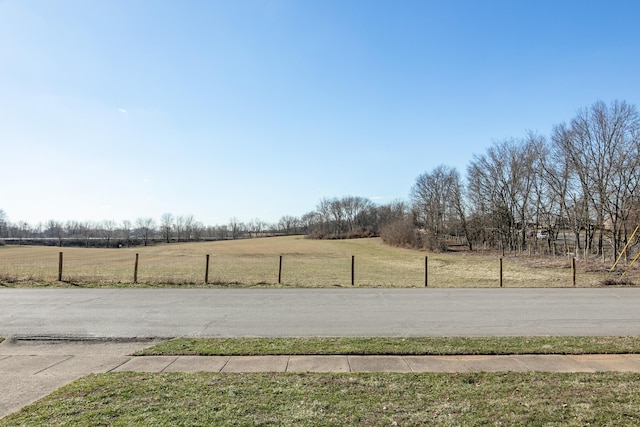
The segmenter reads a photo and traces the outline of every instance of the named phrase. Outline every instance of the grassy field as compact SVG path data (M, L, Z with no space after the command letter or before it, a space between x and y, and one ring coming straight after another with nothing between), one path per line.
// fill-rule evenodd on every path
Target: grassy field
M62 388L38 402L0 420L0 426L133 426L366 426L479 426L492 425L635 426L640 424L640 375L636 373L503 373L418 374L364 373L360 374L276 373L232 374L194 373L118 373L91 375Z
M175 244L144 247L113 249L97 249L13 246L0 247L0 283L4 286L133 286L135 254L139 254L138 286L204 286L206 254L210 255L209 286L220 286L351 287L351 256L355 257L355 286L370 287L421 287L425 285L425 256L428 256L428 286L433 287L499 287L499 255L463 252L435 254L387 246L379 238L346 240L311 240L296 236L244 240ZM508 287L555 287L572 285L570 263L566 257L535 257L524 252L518 256L507 253L503 260L503 286ZM596 287L605 279L619 279L619 273L609 273L600 260L577 261L577 287ZM64 254L63 283L58 283L58 257L61 250ZM283 259L281 284L278 286L279 256ZM634 270L626 278L630 283L638 278Z

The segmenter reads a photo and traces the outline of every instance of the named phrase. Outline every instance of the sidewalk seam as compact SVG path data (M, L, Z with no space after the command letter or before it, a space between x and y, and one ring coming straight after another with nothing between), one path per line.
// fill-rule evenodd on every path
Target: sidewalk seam
M133 359L133 356L125 356L123 357L128 357L130 358L126 360L114 367L106 371L106 373L110 373L124 365L129 362Z
M405 355L401 355L403 361L409 368L411 373L415 373L414 369L413 368L410 363L406 360Z
M47 370L51 368L69 360L75 357L74 355L66 355L68 356L64 359L57 362L38 371L33 374L34 375L38 375L38 374Z
M164 373L167 368L168 368L176 362L181 356L176 356L174 360L173 360L166 366L161 370L160 369L160 373Z
M228 358L224 364L220 369L220 370L217 372L222 373L231 360L233 356L228 356Z

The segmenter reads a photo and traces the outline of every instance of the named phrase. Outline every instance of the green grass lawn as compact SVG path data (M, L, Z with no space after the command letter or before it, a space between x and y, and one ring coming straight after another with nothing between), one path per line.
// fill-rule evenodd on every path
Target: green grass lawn
M100 425L121 426L406 426L440 425L444 426L519 425L628 426L640 424L640 375L636 373L555 374L545 373L509 373L420 374L323 374L311 373L291 374L257 373L251 374L172 373L157 374L141 373L126 373L91 375L60 389L39 402L1 420L0 426L96 426Z
M628 426L640 424L640 373L603 372L599 373L482 372L478 373L361 373L335 374L307 373L115 373L90 375L62 388L36 403L0 420L0 426L132 426L336 426L412 426L435 425L449 426L520 425ZM488 337L483 338L305 338L277 339L252 338L230 339L176 339L140 352L140 354L223 354L228 355L265 354L511 354L534 353L565 354L608 353L639 353L640 337Z
M481 355L504 354L603 354L640 353L640 337L426 337L422 338L231 338L177 338L140 351L137 355L200 355L204 356L219 355L401 355Z

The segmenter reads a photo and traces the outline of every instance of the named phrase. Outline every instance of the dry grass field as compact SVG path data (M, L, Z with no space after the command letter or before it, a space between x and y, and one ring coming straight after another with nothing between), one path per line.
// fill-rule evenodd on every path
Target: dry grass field
M379 238L344 240L310 240L297 235L246 240L188 243L114 249L94 249L27 246L0 246L0 282L5 286L133 286L135 255L139 254L138 286L180 285L203 286L205 277L206 254L210 256L209 286L350 287L352 255L355 261L355 287L423 287L425 283L425 257L428 257L428 287L499 287L499 254L470 252L430 253L387 246ZM564 257L530 256L525 252L517 256L508 252L503 259L503 287L553 287L572 286L570 260ZM607 266L596 258L588 261L577 259L576 287L598 287L605 280L620 280L620 273L608 273ZM59 252L63 251L63 283L57 283ZM639 276L632 270L625 278L627 282L635 282ZM279 259L282 255L282 279L278 286Z

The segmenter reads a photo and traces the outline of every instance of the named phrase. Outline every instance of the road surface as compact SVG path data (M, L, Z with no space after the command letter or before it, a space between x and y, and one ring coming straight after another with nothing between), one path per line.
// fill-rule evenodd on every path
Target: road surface
M559 289L357 289L0 289L0 336L83 337L115 338L192 336L197 337L211 337L372 336L407 337L412 336L605 336L627 336L640 335L640 288Z

